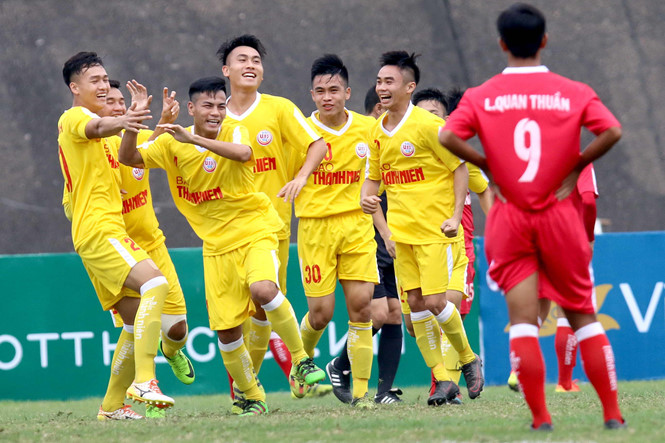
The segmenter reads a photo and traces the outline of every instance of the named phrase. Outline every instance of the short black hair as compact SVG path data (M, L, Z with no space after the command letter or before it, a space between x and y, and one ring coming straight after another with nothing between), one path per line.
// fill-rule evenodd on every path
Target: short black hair
M118 80L110 79L109 82L110 87L113 88L120 89L120 83Z
M420 54L412 53L410 54L405 51L392 51L382 54L380 60L380 66L397 66L402 71L408 71L413 77L415 83L418 84L420 77L420 71L416 63L416 58L420 56Z
M94 52L79 52L66 61L63 67L63 78L66 85L69 86L72 77L79 74L93 66L103 66L102 59Z
M323 75L328 75L332 76L339 75L344 82L345 86L348 86L349 77L347 69L340 57L334 54L326 54L321 57L316 59L313 63L311 69L311 79L312 83L316 76Z
M448 105L446 98L443 92L436 88L432 88L434 87L420 90L413 94L411 102L415 105L423 101L434 101L438 102L442 105L444 109L447 109Z
M376 85L370 87L367 92L365 96L364 103L365 114L370 115L374 109L376 105L380 100L378 95L376 92Z
M226 84L224 78L214 76L210 77L201 78L195 81L190 85L189 90L189 97L190 101L194 101L195 96L201 93L207 93L213 95L220 91L226 92Z
M266 56L266 52L265 48L261 42L256 36L249 34L245 34L226 41L219 48L216 54L222 65L226 65L228 55L236 48L242 46L250 47L256 50L262 59Z
M511 6L500 14L497 20L497 28L501 38L504 42L512 55L518 58L530 58L535 56L539 49L544 35L546 31L546 25L545 18L542 12L536 8L530 5L522 3L516 3Z
M446 108L447 114L451 114L457 107L466 90L458 87L453 87L446 92L446 98L447 104Z

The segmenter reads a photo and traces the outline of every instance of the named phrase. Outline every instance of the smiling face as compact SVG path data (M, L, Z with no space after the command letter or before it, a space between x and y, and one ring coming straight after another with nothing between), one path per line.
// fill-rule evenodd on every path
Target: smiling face
M327 74L313 77L311 95L319 113L322 121L335 121L345 116L344 106L346 101L350 98L351 89L345 83L339 74L331 76Z
M261 56L257 50L248 46L238 46L230 52L227 58L226 63L222 68L223 75L229 79L232 88L239 88L257 91L263 79L263 68Z
M99 65L94 65L73 76L69 85L74 98L74 106L83 106L95 113L99 112L106 104L106 98L110 88L108 76L103 66Z
M106 97L106 102L104 107L98 114L103 117L106 116L111 116L116 117L124 115L126 111L126 107L124 97L121 91L117 88L111 87Z
M388 110L395 110L402 107L407 106L411 96L416 86L415 82L405 77L403 72L399 67L392 65L387 65L382 67L377 75L376 92L379 97L382 107Z
M198 93L194 96L192 101L188 102L188 111L190 115L194 117L194 122L195 134L212 139L216 138L226 113L226 95L222 90L215 93L207 92Z

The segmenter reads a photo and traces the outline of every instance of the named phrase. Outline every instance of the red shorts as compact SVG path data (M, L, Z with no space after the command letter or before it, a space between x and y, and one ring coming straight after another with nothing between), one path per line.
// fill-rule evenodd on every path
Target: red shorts
M489 213L486 226L486 253L489 264L489 275L504 292L508 292L516 285L535 272L541 272L545 274L556 291L549 291L546 296L565 309L583 313L594 313L592 298L592 283L589 272L591 252L585 230L572 199L568 198L539 211L530 212L522 210L512 204L496 201Z
M468 296L461 301L460 310L460 314L464 315L470 312L474 297L475 262L475 257L473 240L469 240L469 242L465 236L465 247L466 253L469 258L469 262L467 268L467 278L465 284L465 294Z

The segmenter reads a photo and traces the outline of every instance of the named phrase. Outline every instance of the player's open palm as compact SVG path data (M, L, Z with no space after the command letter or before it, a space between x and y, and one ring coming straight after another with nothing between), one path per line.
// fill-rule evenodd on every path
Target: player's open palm
M164 123L166 124L160 124L156 126L162 129L166 132L170 134L178 141L184 143L192 143L192 134L180 125L174 124Z
M150 114L150 109L143 109L137 110L137 106L134 102L132 104L123 116L119 117L122 122L122 127L124 130L138 133L142 129L148 129L148 126L141 123L145 120L151 119L152 117Z
M136 103L136 109L149 109L152 100L152 96L147 94L147 88L133 79L130 81L128 81L126 85L128 90L130 91L132 104Z

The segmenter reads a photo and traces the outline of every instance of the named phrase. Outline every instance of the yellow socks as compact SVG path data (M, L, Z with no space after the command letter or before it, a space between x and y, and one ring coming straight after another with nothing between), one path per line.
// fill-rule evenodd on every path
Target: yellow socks
M423 311L419 312L412 312L411 317L417 344L427 366L432 369L434 375L437 380L441 381L450 379L445 369L441 349L441 335L440 328L433 314L428 311Z
M249 353L245 345L242 337L232 343L224 344L218 341L218 344L226 369L240 390L243 391L248 399L265 401L265 393L258 388Z
M133 326L129 325L125 325L122 330L114 352L111 364L111 373L106 393L102 403L102 409L107 412L111 412L123 407L124 403L125 394L134 379L135 370L134 353L134 341Z
M292 362L298 362L308 356L303 347L303 342L301 338L295 314L290 303L280 290L271 302L261 306L266 312L267 319L271 324L273 329L280 337L288 349L292 356Z
M317 330L312 327L309 321L309 312L307 312L303 318L300 325L300 332L302 339L304 349L308 356L313 358L315 348L319 341L325 329ZM294 363L298 360L293 359Z
M353 379L353 397L358 398L363 397L368 391L368 383L371 373L373 354L372 327L372 322L362 323L349 321L349 327L347 343L348 349L348 354L351 365L351 371Z
M141 301L137 311L134 326L135 358L135 382L141 383L155 378L154 359L157 353L158 342L161 330L161 316L164 304L169 288L167 278L160 276L152 279L143 284L140 289Z
M443 310L436 318L451 344L459 354L459 359L462 365L466 364L474 360L475 356L469 344L468 339L462 321L461 317L457 309L453 303L447 302L446 306Z
M455 349L450 343L447 336L444 334L442 334L442 349L444 364L444 366L449 376L455 383L459 385L459 381L461 376L461 366L457 363L459 363L459 353Z
M258 374L267 351L272 330L270 322L256 319L251 316L251 322L249 332L246 332L246 345L251 358L254 370Z

